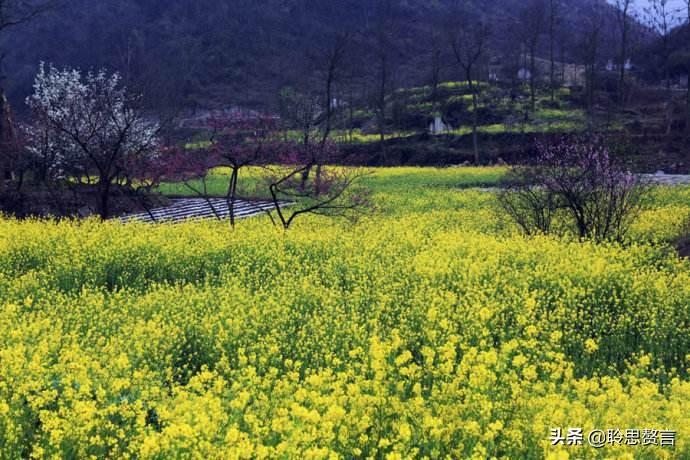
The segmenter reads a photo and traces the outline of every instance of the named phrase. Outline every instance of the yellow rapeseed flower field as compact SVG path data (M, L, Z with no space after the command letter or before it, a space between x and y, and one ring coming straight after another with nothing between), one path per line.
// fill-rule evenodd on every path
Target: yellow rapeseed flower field
M625 244L598 245L566 238L524 237L499 214L492 192L465 187L492 182L501 170L456 168L442 170L402 168L376 171L369 179L378 211L354 224L308 216L288 232L274 228L265 217L240 222L235 231L223 222L194 222L178 225L158 225L0 219L0 459L42 458L223 459L580 458L690 458L690 263L679 259L668 244L690 209L690 188L659 189ZM587 445L551 446L551 431L573 429L648 429L676 431L675 447L608 445L599 450Z

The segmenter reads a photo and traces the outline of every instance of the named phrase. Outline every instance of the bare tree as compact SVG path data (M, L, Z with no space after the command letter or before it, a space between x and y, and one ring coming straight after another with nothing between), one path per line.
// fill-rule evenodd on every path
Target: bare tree
M351 37L350 33L337 33L329 47L324 50L323 57L323 62L325 63L323 75L324 85L324 99L323 104L325 111L320 143L324 147L329 138L333 127L334 116L341 103L334 97L335 91L335 86L339 83L343 70L343 66Z
M320 122L320 136L317 149L310 149L315 155L313 162L316 168L316 182L320 180L324 162L329 158L324 154L333 129L334 119L341 106L341 101L335 97L336 86L341 80L344 69L344 63L349 47L351 36L347 31L342 33L336 33L331 42L323 51L319 57L322 76L323 86L322 107L324 107ZM311 170L310 166L303 175L303 181L307 182Z
M5 179L10 173L10 155L11 151L16 154L16 143L9 140L16 137L15 133L16 129L12 121L9 104L5 96L3 85L4 76L3 65L5 53L0 49L0 140L3 144L0 148L0 193L4 190ZM54 0L33 1L29 0L0 0L0 37L8 29L30 21L51 9L55 4Z
M45 13L55 6L56 0L31 1L33 0L0 0L0 37L8 29L30 21ZM2 82L4 78L3 64L5 56L4 52L0 49L0 93L4 95L4 90L2 87Z
M298 216L309 214L331 217L338 217L353 220L371 208L368 189L359 186L359 181L368 174L363 171L333 167L329 168L324 168L320 182L310 181L305 187L300 180L304 169L310 166L308 162L274 170L274 175L268 176L268 185L276 213L282 227L287 231ZM286 207L287 202L290 206Z
M262 166L271 161L275 156L274 152L278 149L278 123L276 119L268 116L261 116L251 119L227 120L220 119L214 121L214 126L217 132L209 149L214 153L209 157L219 159L222 163L230 168L231 173L226 196L231 226L234 227L236 218L235 211L238 192L238 183L242 170L250 166Z
M438 33L432 29L430 37L430 67L429 80L431 84L431 98L435 111L437 107L438 97L438 89L441 82L442 60L442 48L440 45L440 41Z
M478 100L478 85L476 81L478 67L485 54L488 45L489 29L478 17L472 17L455 3L452 16L452 21L448 28L449 39L455 60L462 70L472 97L473 113L472 131L474 156L476 165L480 163L480 156L478 134L478 111L479 107Z
M301 91L293 87L286 87L281 90L280 95L280 113L281 117L286 123L288 128L296 130L299 135L301 143L305 145L310 143L316 135L316 128L318 124L319 106L319 101L318 97L305 91Z
M340 87L346 78L351 76L346 73L352 36L348 31L338 31L319 38L320 42L307 53L300 76L295 76L295 82L299 89L287 88L281 92L281 115L291 126L299 131L303 151L313 155L310 166L302 172L302 182L307 183L314 169L318 178L323 164L328 160L325 147L332 134L337 122L337 117L345 105L339 94Z
M600 52L604 23L604 17L599 3L593 3L590 7L590 11L586 22L582 30L581 40L579 48L582 60L585 66L585 75L586 81L585 96L590 128L593 120L597 79L597 68L600 57Z
M5 186L5 181L12 178L12 176L16 170L16 164L20 152L19 137L13 117L11 108L4 93L0 92L0 194L4 192Z
M685 132L690 135L690 68L687 69L688 75L688 87L685 93ZM687 10L687 15L685 18L685 23L688 28L690 28L690 0L683 0L684 3Z
M391 83L394 67L395 41L398 27L397 16L398 0L377 0L376 5L376 10L374 25L375 40L374 45L374 54L376 65L376 81L374 95L374 104L376 111L377 128L379 133L381 159L385 163L387 159L385 140L386 128L386 112L388 95L392 93Z
M358 65L359 60L364 58L360 52L358 56L352 51L343 75L341 86L341 93L343 98L346 102L346 107L341 111L342 123L346 132L346 140L352 143L355 126L355 116L357 104L362 102L362 95L366 93L367 83L366 71L363 65ZM353 41L354 45L359 45L358 43Z
M544 0L528 0L520 13L520 22L522 29L522 41L526 47L529 59L529 77L531 108L533 112L536 110L536 81L537 77L536 56L538 50L541 37L544 32L544 28L546 5Z
M671 85L669 59L671 50L670 47L670 37L676 17L675 12L671 6L669 0L650 0L650 6L644 10L649 24L654 31L658 33L661 39L661 52L659 56L661 60L661 67L663 68L667 94L667 119L666 134L670 135L672 127L673 115L673 95Z
M0 32L6 29L28 22L53 8L56 4L56 0L0 0Z
M550 95L552 104L555 100L556 80L555 52L556 30L559 20L558 0L549 0L549 47L550 69Z
M631 13L631 9L634 5L634 0L616 0L614 5L616 9L616 17L620 35L619 39L620 41L619 57L618 62L619 66L619 73L618 92L619 104L624 105L626 100L626 67L629 55L629 39L630 31L633 20Z
M511 108L515 111L517 98L519 91L519 83L521 79L520 71L524 66L523 57L524 47L522 43L522 33L517 20L507 20L500 31L500 36L505 37L505 45L501 48L502 52L501 57L504 67L504 71L509 75L510 81L510 86Z
M162 147L159 160L151 164L155 169L146 173L159 178L160 181L181 184L188 190L206 202L217 220L222 220L221 210L216 209L211 191L209 187L209 180L212 176L212 171L225 162L218 155L217 149L212 148L204 149L189 149L177 147Z
M428 38L428 53L425 57L429 66L428 81L431 88L429 95L433 105L434 112L438 112L439 100L439 85L442 83L444 70L450 67L449 62L452 64L452 59L449 55L443 33L443 23L440 17L434 16L429 19L429 24L426 30L426 35Z

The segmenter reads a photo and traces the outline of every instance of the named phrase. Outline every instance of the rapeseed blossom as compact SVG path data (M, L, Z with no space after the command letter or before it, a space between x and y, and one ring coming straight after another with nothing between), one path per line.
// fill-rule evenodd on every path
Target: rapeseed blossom
M264 218L244 222L233 232L224 223L206 222L151 226L134 224L0 220L0 458L205 458L517 458L690 458L690 322L690 264L677 258L660 238L680 205L667 190L659 193L658 204L637 226L636 239L625 246L595 244L545 237L525 238L494 215L491 193L429 186L422 180L414 193L391 195L382 185L376 199L389 208L352 226L309 217L288 233L273 229ZM677 430L676 448L553 447L548 438L551 428L574 426L584 430L645 427Z

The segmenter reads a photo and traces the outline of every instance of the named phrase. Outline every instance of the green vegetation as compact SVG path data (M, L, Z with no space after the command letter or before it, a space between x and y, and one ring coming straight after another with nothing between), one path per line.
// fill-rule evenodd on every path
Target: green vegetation
M539 90L537 97L537 110L529 114L528 87L520 87L511 97L511 90L503 86L490 85L484 82L475 82L479 90L478 100L479 133L494 135L508 132L521 133L544 133L577 132L586 129L586 114L570 100L570 89L564 88L557 90L553 102L548 91ZM450 131L436 134L459 136L470 135L474 108L467 83L450 81L441 83L435 92L428 86L401 89L388 99L392 111L397 110L395 117L387 120L387 127L386 139L399 139L427 131L428 125L437 116L441 116L444 122L455 128ZM345 135L345 131L335 131L334 140L344 143L366 144L380 141L380 137L377 133L363 134L358 128L350 135ZM357 109L353 118L362 125L376 118L373 113ZM616 125L609 128L616 129Z
M480 119L478 130L482 134L494 135L508 133L551 133L580 132L586 128L586 114L569 101L570 89L563 88L556 92L555 102L551 102L550 95L545 92L540 92L537 99L537 111L528 114L528 118L525 122L525 113L529 108L527 87L520 88L516 99L512 100L506 89L481 82L475 82L480 91L478 109ZM436 116L441 116L445 122L455 128L447 132L435 133L439 135L466 136L472 133L471 122L474 109L471 96L466 82L444 82L438 86L435 98L432 98L432 89L428 86L398 89L393 97L388 98L389 105L400 110L396 120L388 119L384 138L388 140L403 139L422 133L426 133L429 125ZM370 110L357 107L353 109L351 116L356 128L350 129L337 128L332 130L331 138L339 144L370 144L380 142L381 138L373 122L377 116ZM290 129L280 135L286 139L298 142L302 141L303 133L295 129ZM197 140L186 144L187 148L203 148L210 145L209 141ZM342 116L349 120L350 114L343 112ZM619 125L613 124L610 129L620 129ZM367 131L361 128L369 123Z
M374 143L380 141L380 134L376 133L364 133L359 129L355 129L351 131L334 130L331 135L334 140L339 143L362 144ZM408 131L406 132L389 132L384 134L384 139L388 140L397 139L413 136L418 133L412 131Z
M505 174L507 168L499 167L471 168L467 167L430 168L398 167L394 168L377 168L378 173L362 177L363 184L372 189L377 193L392 193L404 183L412 189L420 191L426 187L453 189L496 186ZM266 198L265 185L263 180L266 176L265 169L252 167L244 169L239 185L240 195L247 197L259 197ZM215 168L207 179L208 194L215 196L226 196L230 172L230 168ZM194 192L183 184L175 183L167 183L160 186L158 191L168 196L194 196ZM199 189L201 184L198 180L190 183L194 188Z
M209 141L198 141L194 142L190 142L186 144L185 143L185 148L190 149L201 149L206 148L212 145L213 144Z

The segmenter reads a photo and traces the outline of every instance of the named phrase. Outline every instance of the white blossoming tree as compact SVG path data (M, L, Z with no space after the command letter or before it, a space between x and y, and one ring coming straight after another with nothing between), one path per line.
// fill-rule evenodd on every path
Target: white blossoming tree
M130 166L157 155L158 147L157 131L158 125L145 119L137 106L138 98L128 94L118 73L109 74L104 71L83 73L76 69L59 70L52 66L41 65L39 72L35 79L33 95L27 98L27 104L32 109L34 123L27 129L28 150L36 163L42 165L42 173L52 179L94 179L98 196L98 212L103 219L109 217L109 201L115 185L132 181Z

